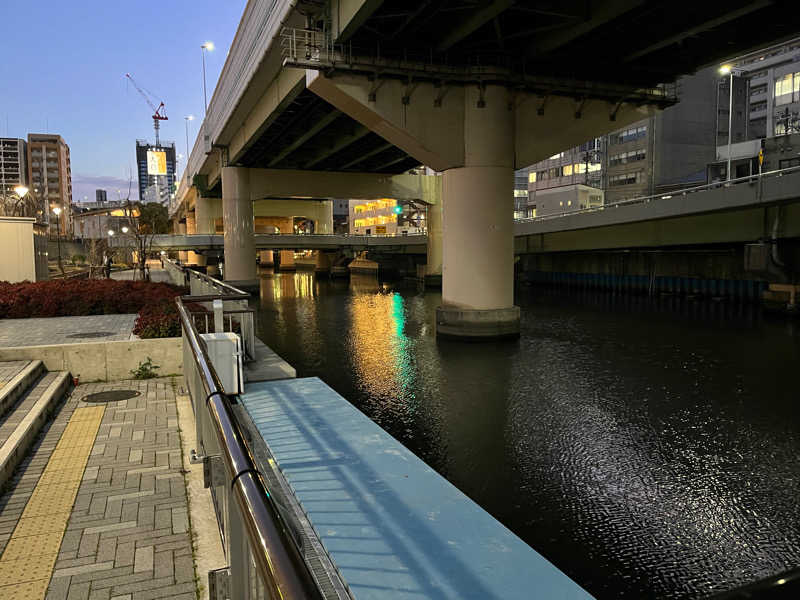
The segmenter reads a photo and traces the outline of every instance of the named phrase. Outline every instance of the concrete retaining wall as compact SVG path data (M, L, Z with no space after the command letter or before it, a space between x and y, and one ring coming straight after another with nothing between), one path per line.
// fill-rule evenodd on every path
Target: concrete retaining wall
M97 342L4 348L0 348L0 361L35 359L41 360L49 371L68 371L74 376L79 377L81 382L131 379L131 370L150 357L155 365L160 367L157 372L159 376L183 373L182 350L182 342L180 337L155 339Z

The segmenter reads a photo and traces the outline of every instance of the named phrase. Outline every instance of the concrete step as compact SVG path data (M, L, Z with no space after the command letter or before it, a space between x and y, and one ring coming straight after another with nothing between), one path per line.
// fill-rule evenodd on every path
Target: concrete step
M0 389L0 417L4 416L17 402L33 383L40 378L45 371L44 365L40 359L31 361L13 361L0 363L0 381L3 385Z
M5 485L47 421L49 416L70 389L71 378L68 372L46 372L42 367L35 379L29 383L19 395L17 400L0 418L0 487Z

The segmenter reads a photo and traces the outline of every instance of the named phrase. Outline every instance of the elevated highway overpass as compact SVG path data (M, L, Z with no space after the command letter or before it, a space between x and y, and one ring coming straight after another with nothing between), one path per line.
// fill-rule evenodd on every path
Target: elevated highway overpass
M171 210L178 232L215 233L210 224L223 217L226 276L235 282L255 278L253 203L276 200L298 201L296 211L302 213L307 199L386 197L387 182L420 163L442 172L440 194L421 180L412 199L429 204L428 272L443 275L443 304L437 316L438 333L469 336L516 335L519 311L513 305L514 250L512 212L513 170L653 113L677 101L671 82L682 74L800 30L798 15L784 2L658 3L629 0L566 1L558 4L537 1L397 0L342 0L282 2L249 0ZM282 170L305 172L290 188L264 186ZM324 186L345 173L358 176L363 184L353 195L345 186Z

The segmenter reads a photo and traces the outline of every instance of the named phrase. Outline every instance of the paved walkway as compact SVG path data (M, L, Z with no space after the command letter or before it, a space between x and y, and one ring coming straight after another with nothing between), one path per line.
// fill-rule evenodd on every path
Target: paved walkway
M137 315L133 314L115 314L111 315L98 315L67 317L12 319L0 319L0 347L14 347L44 345L65 344L96 341L117 341L130 339Z
M163 269L161 269L158 262L150 264L150 278L152 282L172 283L172 282L167 272ZM111 278L115 280L132 280L134 272L133 270L125 270L111 273ZM139 272L137 272L137 280L141 280Z
M0 502L0 598L40 598L74 600L144 600L157 598L194 599L196 588L176 404L172 379L84 384L75 389L15 474ZM140 395L123 401L91 403L82 400L87 394L111 390L136 390Z

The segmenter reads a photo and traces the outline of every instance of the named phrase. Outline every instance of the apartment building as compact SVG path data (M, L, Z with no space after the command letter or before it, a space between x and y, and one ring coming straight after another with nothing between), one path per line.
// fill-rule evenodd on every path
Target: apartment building
M0 138L0 194L13 194L15 188L21 185L28 186L27 151L27 145L25 140L16 138Z
M29 134L27 142L27 154L29 187L33 188L35 194L49 205L49 221L52 228L57 221L60 235L70 235L72 231L72 184L70 154L69 147L59 134ZM58 218L52 209L60 208L60 214Z

